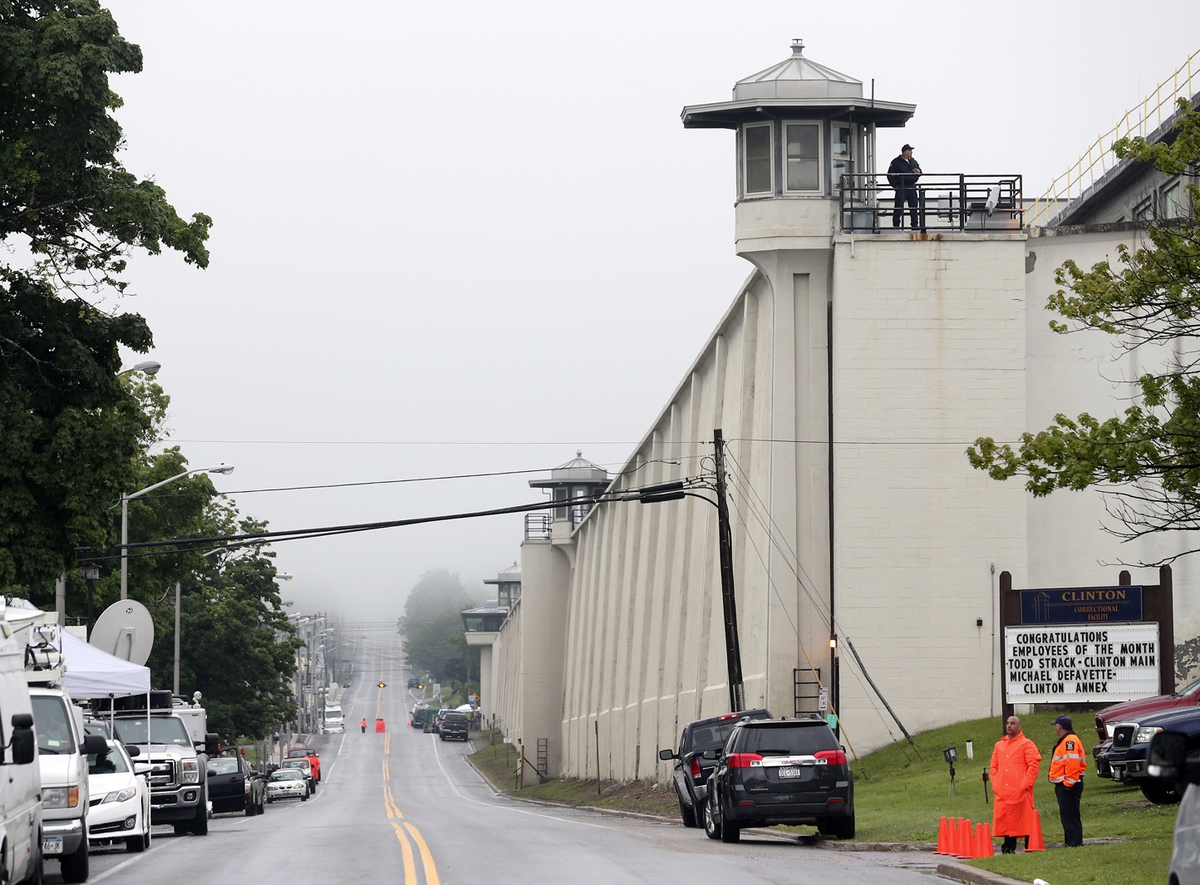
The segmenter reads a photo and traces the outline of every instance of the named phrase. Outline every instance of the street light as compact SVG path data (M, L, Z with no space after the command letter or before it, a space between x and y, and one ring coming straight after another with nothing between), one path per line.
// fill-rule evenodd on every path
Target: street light
M120 598L123 600L127 598L128 557L128 502L170 483L193 474L205 472L222 474L227 475L233 472L235 466L222 464L214 467L199 468L186 471L130 494L122 495L121 502L121 560L120 583Z
M123 370L118 373L119 376L135 372L141 372L149 376L155 375L161 368L161 363L153 360L147 360L139 363L128 369Z

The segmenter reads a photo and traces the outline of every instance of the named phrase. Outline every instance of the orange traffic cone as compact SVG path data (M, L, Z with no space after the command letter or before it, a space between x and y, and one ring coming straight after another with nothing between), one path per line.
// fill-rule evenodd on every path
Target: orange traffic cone
M1032 820L1033 827L1029 839L1029 843L1026 852L1039 851L1044 851L1045 849L1040 821L1040 815L1034 808Z
M970 859L974 856L973 835L973 826L970 819L960 819L959 842L958 849L956 852L956 856L961 859Z
M976 825L976 844L975 857L978 858L990 857L994 856L994 848L990 830L990 825L987 821Z
M939 855L946 855L948 852L948 846L947 842L948 830L947 820L945 816L942 816L939 821L937 842L937 846L934 854Z

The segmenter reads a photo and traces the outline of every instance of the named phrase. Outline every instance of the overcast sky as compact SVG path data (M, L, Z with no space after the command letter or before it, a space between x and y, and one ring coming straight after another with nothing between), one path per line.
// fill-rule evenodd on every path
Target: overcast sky
M180 2L109 0L123 35L144 50L144 72L116 78L127 168L160 183L183 216L203 211L214 218L211 267L199 272L172 255L134 261L125 308L144 314L154 330L160 382L172 398L169 429L194 467L230 462L237 472L213 480L244 512L286 529L405 518L539 501L524 475L409 483L385 481L548 468L582 454L614 471L646 433L751 269L732 253L734 136L728 131L684 131L678 116L683 105L727 100L735 81L787 58L791 39L803 38L809 58L875 86L877 99L916 103L916 115L905 130L881 130L877 155L884 164L909 140L925 172L1020 173L1033 196L1196 50L1193 3L1040 2L976 3L638 2ZM448 568L482 602L482 582L518 559L523 518L512 516L277 545L279 571L295 575L282 591L300 610L327 609L353 619L396 618L408 590L427 569ZM385 483L318 490L252 491L345 483Z

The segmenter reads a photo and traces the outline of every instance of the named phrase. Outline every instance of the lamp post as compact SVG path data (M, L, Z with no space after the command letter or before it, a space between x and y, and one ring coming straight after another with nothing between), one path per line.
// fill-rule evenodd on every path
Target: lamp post
M120 598L123 600L127 598L128 561L128 502L170 483L191 475L204 472L223 474L227 475L233 472L235 466L222 464L218 466L188 470L130 494L123 495L121 499L121 547Z
M94 621L94 581L100 577L100 568L93 562L84 562L80 568L81 575L86 582L87 588L87 609L86 638L89 643Z
M130 368L118 372L118 376L129 374L135 372L141 372L149 376L155 375L161 368L161 363L153 360L149 360L138 363Z

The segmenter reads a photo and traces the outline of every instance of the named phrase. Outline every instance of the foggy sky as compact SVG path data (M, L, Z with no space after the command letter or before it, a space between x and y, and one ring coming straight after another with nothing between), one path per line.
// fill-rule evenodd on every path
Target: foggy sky
M125 166L162 184L179 213L212 215L211 267L200 272L172 254L132 262L133 296L107 305L143 313L154 330L160 382L172 398L168 427L194 467L231 462L236 473L212 478L248 514L285 529L413 517L537 501L526 475L294 491L254 490L548 468L582 454L615 471L646 432L752 268L733 254L734 141L730 131L684 131L678 116L683 105L726 100L735 81L787 58L792 37L804 38L807 57L875 86L877 99L916 103L918 113L904 130L880 130L877 156L884 166L907 140L927 173L1024 174L1026 196L1035 195L1196 49L1188 3L1157 2L1151 17L1114 2L973 4L646 2L566 3L249 2L120 0L108 3L124 35L145 52L144 72L113 78L128 143ZM353 619L394 619L423 571L447 567L482 602L482 581L518 559L523 519L512 516L277 545L279 570L296 576L282 588L297 610L327 609Z

